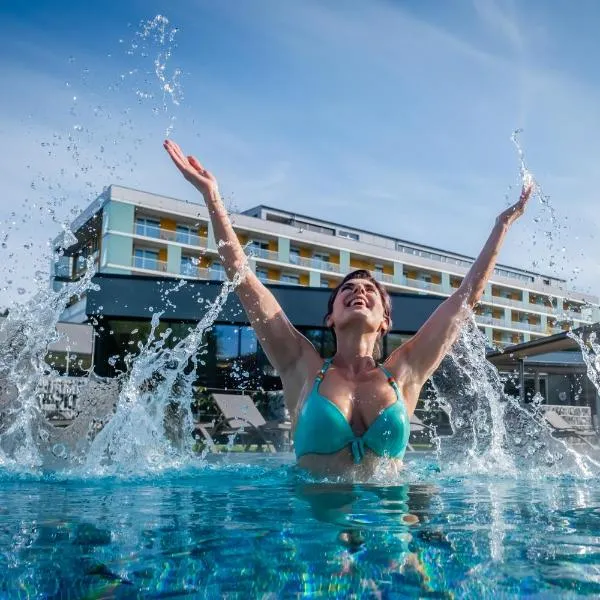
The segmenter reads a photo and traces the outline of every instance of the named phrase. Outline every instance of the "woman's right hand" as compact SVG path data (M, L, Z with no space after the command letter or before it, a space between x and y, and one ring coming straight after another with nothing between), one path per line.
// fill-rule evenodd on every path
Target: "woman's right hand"
M174 142L170 140L165 140L164 147L171 158L186 180L193 184L204 196L211 195L218 191L218 186L216 178L200 164L198 160L192 156L185 156L179 146Z

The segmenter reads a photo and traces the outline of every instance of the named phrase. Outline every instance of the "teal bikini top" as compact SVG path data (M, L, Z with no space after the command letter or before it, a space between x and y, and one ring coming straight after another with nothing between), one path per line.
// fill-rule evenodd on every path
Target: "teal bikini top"
M294 446L297 459L306 454L332 454L349 445L356 463L360 463L364 457L366 448L383 457L402 458L407 445L410 431L409 417L397 383L387 369L380 367L396 394L396 402L382 410L362 436L355 435L349 422L337 405L319 393L319 387L333 359L327 359L316 377L311 391L300 411L295 432Z

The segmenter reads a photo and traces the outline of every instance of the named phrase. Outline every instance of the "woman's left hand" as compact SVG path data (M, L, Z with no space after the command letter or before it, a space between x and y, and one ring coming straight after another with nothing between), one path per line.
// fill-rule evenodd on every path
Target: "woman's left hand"
M500 214L497 218L497 222L502 224L509 225L509 226L523 214L534 187L533 181L528 181L523 187L518 201Z

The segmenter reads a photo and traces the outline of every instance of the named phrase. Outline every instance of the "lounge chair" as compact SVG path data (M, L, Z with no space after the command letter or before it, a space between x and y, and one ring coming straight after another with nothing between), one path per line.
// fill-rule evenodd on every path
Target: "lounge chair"
M560 415L554 411L550 410L543 413L546 421L550 426L555 437L573 437L577 438L585 443L595 450L599 450L600 448L591 443L586 437L595 436L595 432L577 429L570 424Z
M424 423L414 412L410 419L410 426L411 436L415 434L419 435L429 431L430 437L433 435L434 431L432 427ZM407 447L410 451L415 451L409 440Z
M272 452L279 450L289 449L290 441L291 423L278 421L266 421L254 403L251 397L243 394L235 394L213 393L212 397L220 413L214 424L196 423L196 435L203 438L210 449L216 452L217 446L214 440L218 437L234 435L239 436L245 444L247 451L252 444L266 447Z

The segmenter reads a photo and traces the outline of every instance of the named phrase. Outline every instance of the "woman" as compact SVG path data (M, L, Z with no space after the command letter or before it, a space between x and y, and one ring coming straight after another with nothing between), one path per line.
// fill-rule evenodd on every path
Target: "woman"
M470 311L479 300L492 273L500 247L510 226L523 213L533 185L525 186L517 203L500 214L484 247L458 289L443 302L414 336L395 351L379 367L374 360L374 348L391 326L390 301L386 291L365 271L351 272L333 292L329 302L326 323L336 334L336 352L333 358L324 361L312 345L289 321L273 295L247 267L247 258L233 228L220 196L216 179L192 156L186 157L174 142L166 140L164 147L184 177L201 192L208 208L220 257L230 281L237 273L244 272L236 292L269 360L281 377L285 399L293 421L294 441L299 466L319 475L350 475L361 478L373 476L382 465L400 466L409 436L409 418L415 410L421 388L438 366L456 339Z

